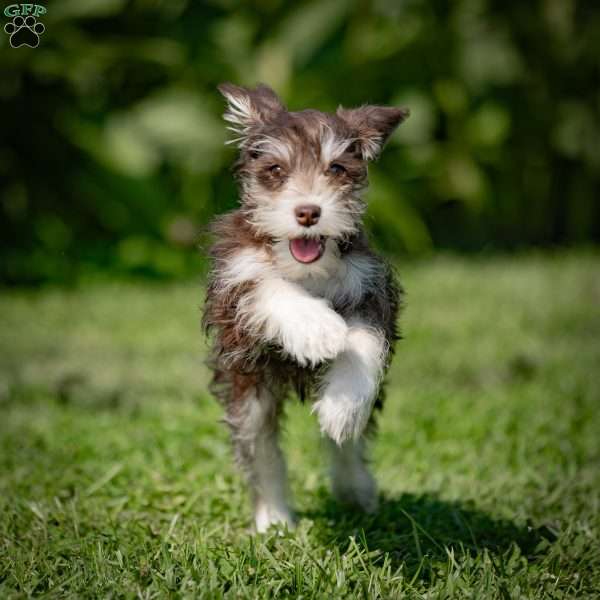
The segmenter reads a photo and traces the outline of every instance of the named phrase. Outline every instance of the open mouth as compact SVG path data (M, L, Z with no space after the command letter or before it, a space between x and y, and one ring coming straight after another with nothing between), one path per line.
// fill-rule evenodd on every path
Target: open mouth
M325 238L302 238L304 237L291 239L289 244L290 252L296 261L307 264L317 261L323 254L325 249Z

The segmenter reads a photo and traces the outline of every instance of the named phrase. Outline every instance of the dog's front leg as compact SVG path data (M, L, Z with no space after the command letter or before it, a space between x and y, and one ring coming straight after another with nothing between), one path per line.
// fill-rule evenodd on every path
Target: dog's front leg
M318 416L321 430L340 446L346 442L359 440L369 420L378 391L380 382L384 371L388 347L384 333L358 319L350 320L345 349L334 361L323 377L321 396L312 409Z
M345 347L348 330L347 325L343 318L332 309L325 299L314 297L298 285L280 278L273 278L258 283L248 302L240 307L241 315L247 326L257 331L267 341L273 342L281 346L283 351L303 366L313 366L336 357Z

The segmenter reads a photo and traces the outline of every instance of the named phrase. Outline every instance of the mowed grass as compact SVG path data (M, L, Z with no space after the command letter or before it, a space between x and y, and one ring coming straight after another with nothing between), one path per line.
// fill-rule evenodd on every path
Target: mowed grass
M592 251L484 259L439 258L399 268L407 293L401 342L389 377L388 394L372 456L381 491L381 511L369 517L347 511L332 500L328 491L327 464L317 427L306 406L290 402L284 439L300 523L295 533L250 536L251 510L240 478L232 464L226 429L219 422L221 410L207 392L208 373L203 364L205 345L199 326L201 283L158 286L143 284L95 284L77 291L4 292L0 307L0 597L231 598L293 597L312 598L586 598L600 595L600 256Z

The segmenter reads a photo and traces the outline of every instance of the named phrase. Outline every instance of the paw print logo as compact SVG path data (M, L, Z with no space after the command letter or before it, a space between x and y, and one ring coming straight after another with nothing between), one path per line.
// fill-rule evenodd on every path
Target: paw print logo
M39 44L39 36L45 32L45 26L33 16L30 15L24 18L21 16L15 16L12 21L6 24L4 28L5 32L10 36L10 44L14 49L25 45L35 49Z

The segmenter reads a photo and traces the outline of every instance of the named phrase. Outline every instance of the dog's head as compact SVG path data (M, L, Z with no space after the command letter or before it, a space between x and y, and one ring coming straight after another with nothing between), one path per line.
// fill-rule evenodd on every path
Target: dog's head
M226 83L218 87L228 104L224 118L231 124L230 128L235 134L234 142L240 147L240 157L236 169L241 181L243 206L249 220L260 234L267 236L274 241L288 243L291 254L298 262L307 264L317 261L325 250L327 240L340 241L352 235L359 227L364 209L360 194L367 181L367 162L377 157L389 136L408 114L407 110L393 107L365 106L354 109L339 108L335 115L312 110L289 112L272 89L262 84L252 90Z

